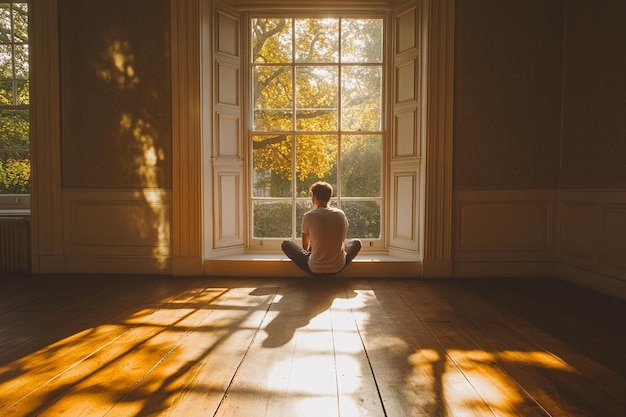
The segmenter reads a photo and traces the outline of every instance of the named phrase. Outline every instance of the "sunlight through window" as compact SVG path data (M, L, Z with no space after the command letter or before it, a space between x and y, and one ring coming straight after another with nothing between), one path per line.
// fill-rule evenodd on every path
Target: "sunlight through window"
M251 128L249 134L252 151L252 246L266 240L296 239L300 237L302 215L311 208L309 188L314 182L322 179L332 184L335 193L330 205L344 209L350 222L347 238L359 238L378 242L382 235L381 225L383 136L383 18L252 18L251 23Z

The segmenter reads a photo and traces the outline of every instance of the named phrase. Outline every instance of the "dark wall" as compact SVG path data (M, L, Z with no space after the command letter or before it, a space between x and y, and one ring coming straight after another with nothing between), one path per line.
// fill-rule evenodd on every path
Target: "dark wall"
M564 59L565 63L564 80L562 170L562 186L579 188L626 187L626 0L567 0L565 8L566 23Z
M626 35L626 3L622 0L571 0L555 1L535 0L524 2L512 0L456 0L455 54L454 183L456 189L483 188L622 188L626 186L626 58L624 51Z
M171 151L172 145L171 100L170 15L169 0L59 0L60 61L61 73L62 174L64 187L108 188L113 187L171 187Z
M534 188L626 186L626 56L623 52L626 35L626 2L622 0L528 0L456 0L455 21L454 184L456 189L483 188ZM171 81L169 0L59 0L62 120L63 185L70 187L104 187L171 186Z
M541 0L520 1L514 0L456 0L455 53L454 152L454 185L456 189L489 188L557 187L559 178L560 113L561 109L563 20L561 2Z

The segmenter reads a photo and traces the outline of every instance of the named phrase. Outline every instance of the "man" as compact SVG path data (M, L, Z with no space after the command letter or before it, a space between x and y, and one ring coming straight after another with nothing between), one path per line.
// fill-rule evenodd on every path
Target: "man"
M339 272L353 260L361 249L361 241L357 239L346 241L348 221L342 210L328 206L333 190L332 186L326 182L320 181L311 186L313 209L304 214L302 222L302 248L292 241L283 241L282 246L283 252L299 267L310 274L334 274Z

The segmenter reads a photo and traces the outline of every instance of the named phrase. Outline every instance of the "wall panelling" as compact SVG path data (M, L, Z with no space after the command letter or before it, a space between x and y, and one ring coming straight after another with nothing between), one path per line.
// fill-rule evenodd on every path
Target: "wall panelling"
M551 190L466 190L455 192L454 214L454 243L455 275L460 276L474 275L478 264L483 264L483 274L494 272L506 277L516 273L517 263L554 262L556 250L556 193ZM524 268L524 274L538 275L545 274L547 269L544 265L534 271Z

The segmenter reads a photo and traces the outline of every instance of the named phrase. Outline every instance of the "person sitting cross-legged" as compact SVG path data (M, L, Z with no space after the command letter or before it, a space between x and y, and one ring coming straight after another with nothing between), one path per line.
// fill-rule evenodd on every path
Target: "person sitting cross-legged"
M344 212L340 209L328 206L333 190L332 186L326 182L320 181L311 186L313 209L304 214L302 222L302 247L293 241L288 240L282 243L282 250L298 267L310 274L336 274L345 268L358 254L362 245L359 239L346 240L347 232L349 224Z

